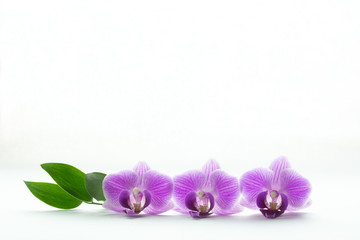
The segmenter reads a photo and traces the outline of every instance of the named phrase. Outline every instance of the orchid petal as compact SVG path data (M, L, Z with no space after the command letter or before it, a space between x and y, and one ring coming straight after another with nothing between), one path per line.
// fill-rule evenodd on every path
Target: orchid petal
M188 193L193 191L197 192L202 189L205 183L206 177L201 171L193 170L194 171L189 171L181 175L175 176L174 179L174 198L176 203L178 207L185 210L187 208L185 204L185 198Z
M167 205L162 208L153 208L151 205L151 203L148 207L143 210L144 212L151 215L160 214L167 211L171 210L174 206L174 205L170 200Z
M127 190L132 191L132 189L136 187L138 183L138 175L133 171L129 170L125 170L115 174L110 174L106 176L103 182L103 185L104 195L106 199L106 206L113 206L111 207L117 209L121 209L123 208L120 203L119 200L120 194L123 190Z
M286 169L282 171L280 178L280 192L285 194L287 196L288 200L289 206L293 210L297 210L302 208L306 206L311 190L311 186L308 180L302 177L302 176L292 169Z
M182 214L188 214L189 212L187 208L185 207L186 208L181 208L177 205L175 205L173 209L175 211Z
M154 208L162 208L166 206L170 200L172 195L173 189L173 183L171 178L163 174L161 174L153 170L150 170L144 174L143 183L144 189L146 189L151 195L151 206Z
M121 205L117 206L115 206L111 205L107 200L102 206L107 209L117 212L122 213L124 213L125 208L121 207Z
M217 161L212 159L210 159L210 160L206 162L204 166L202 167L202 171L205 175L206 177L205 188L209 187L210 183L210 174L214 171L218 169L220 169L220 167Z
M241 203L235 203L237 204L233 204L235 205L230 209L225 210L216 205L215 206L213 210L214 213L218 215L229 215L238 213L242 211L243 211L243 207L239 204Z
M310 206L311 206L312 202L311 198L310 200L309 198L304 205L300 208L296 207L288 206L287 210L290 211L296 211L301 209L306 208Z
M273 178L274 175L273 171L270 170L266 168L258 168L247 172L241 177L240 182L240 189L242 194L245 199L246 200L241 202L243 203L247 203L250 205L254 206L256 203L257 196L262 192L269 190L271 190L271 182Z
M150 170L150 168L147 164L146 162L138 162L138 164L133 168L133 172L134 171L138 174L139 178L139 185L142 186L143 182L143 177L146 172Z
M312 202L311 198L310 200L309 198L305 204L304 204L303 208L307 208L307 207L311 206ZM290 211L294 211L297 209L293 209L290 207L288 207L288 210Z
M216 205L225 210L231 209L238 199L240 194L239 182L238 182L237 178L229 175L225 172L221 170L216 170L211 174L210 179L211 185L213 189L214 196L216 200Z
M271 163L269 168L273 171L274 171L274 175L272 183L273 185L277 185L279 184L280 176L281 172L285 169L290 168L290 164L286 158L284 157L280 157L276 159Z
M240 205L247 208L257 210L258 208L256 204L257 203L253 201L252 203L251 201L251 203L244 198L242 197L240 200Z

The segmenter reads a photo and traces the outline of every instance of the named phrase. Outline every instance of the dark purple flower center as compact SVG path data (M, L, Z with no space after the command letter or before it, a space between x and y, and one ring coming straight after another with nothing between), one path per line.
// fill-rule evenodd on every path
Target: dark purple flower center
M124 212L128 214L137 214L147 207L148 207L151 201L151 194L146 190L142 191L138 188L134 188L131 192L127 190L123 190L120 194L119 201L121 205L121 206L125 208Z
M275 218L283 214L287 208L288 204L288 200L285 194L280 194L278 191L274 190L270 190L272 191L266 191L259 194L257 198L257 205L264 216L268 218Z
M210 211L213 209L214 205L214 198L212 194L207 192L199 191L197 192L190 192L186 195L185 199L185 203L186 207L190 210L189 212L191 216L196 217L203 217L207 216L211 214Z

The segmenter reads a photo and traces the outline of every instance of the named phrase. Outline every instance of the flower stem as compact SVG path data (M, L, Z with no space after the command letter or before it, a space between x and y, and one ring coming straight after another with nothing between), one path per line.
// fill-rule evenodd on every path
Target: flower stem
M90 202L85 202L88 204L99 205L104 205L102 203Z

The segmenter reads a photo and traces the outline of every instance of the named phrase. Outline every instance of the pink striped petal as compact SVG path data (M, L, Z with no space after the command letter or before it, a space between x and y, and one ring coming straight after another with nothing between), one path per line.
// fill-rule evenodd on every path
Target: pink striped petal
M259 193L269 190L271 190L272 186L271 184L274 175L273 171L270 170L266 168L258 168L247 172L241 177L240 182L240 190L247 203L256 205L256 200Z
M133 171L129 170L125 170L115 174L110 174L106 176L103 182L103 185L104 195L106 199L106 206L111 206L114 208L121 209L122 207L120 204L119 200L120 194L123 190L127 190L131 191L137 186L138 182L138 175Z
M251 203L246 200L246 199L242 197L240 200L240 205L247 208L255 210L259 209L258 208L256 202L251 202Z
M239 183L236 177L231 176L229 175L225 172L221 170L216 170L210 175L210 179L211 185L213 189L213 193L216 201L216 205L222 209L227 210L231 209L238 200L240 193Z
M282 156L276 159L271 163L269 168L273 171L274 171L274 175L272 183L275 186L279 185L280 176L281 172L285 169L290 168L290 164L286 158Z
M102 206L107 209L117 212L122 213L126 213L124 212L125 208L121 207L120 205L118 206L114 206L109 203L109 201L105 201L103 205Z
M188 211L190 210L181 208L177 205L174 205L173 209L171 209L179 213L183 214L187 214L190 212Z
M168 176L159 173L153 170L150 170L144 174L143 185L145 190L149 191L151 195L151 202L149 207L154 208L158 208L160 209L166 206L170 200L172 195L173 189L173 184L172 179Z
M202 167L202 171L205 175L206 177L205 188L208 188L210 184L210 174L214 171L218 169L220 169L220 167L217 161L212 159L210 159L210 160L206 162L204 166Z
M305 207L308 202L311 190L311 186L308 180L304 178L293 169L286 169L281 172L280 178L280 192L285 194L287 196L290 209L293 210L297 210Z
M150 167L145 163L147 162L138 162L138 164L132 169L138 174L139 178L139 186L142 186L143 182L143 176L146 172L150 170Z
M164 207L160 208L155 208L151 206L151 205L144 209L143 211L148 214L153 215L160 214L170 210L174 207L174 205L170 200Z
M312 202L311 198L310 200L309 198L306 203L300 208L292 207L293 206L288 206L287 210L290 211L296 211L301 209L306 208L310 206L311 206Z
M181 175L177 176L174 177L174 199L176 204L180 209L187 210L186 206L185 205L185 198L188 193L193 191L196 192L203 189L206 179L206 178L205 174L200 171L196 170L192 170L185 173Z
M221 208L220 207L215 205L214 209L213 210L214 213L218 215L229 215L238 213L243 211L244 208L241 206L239 202L235 204L231 209L225 210Z

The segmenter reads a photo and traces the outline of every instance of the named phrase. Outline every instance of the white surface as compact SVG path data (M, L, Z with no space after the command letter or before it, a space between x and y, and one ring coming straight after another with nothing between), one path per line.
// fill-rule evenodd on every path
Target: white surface
M2 0L0 8L1 19L0 38L0 104L1 234L11 239L36 238L45 239L51 235L57 239L83 234L90 238L99 236L117 238L140 236L182 238L186 236L211 238L222 235L240 238L272 236L280 238L294 237L299 239L318 237L333 239L358 237L359 220L357 207L360 160L360 2L355 0L295 1L291 0L269 1L143 1L94 1ZM199 168L208 158L216 158L225 170L236 176L257 166L266 166L279 155L287 155L293 167L313 183L313 205L302 214L268 221L250 211L228 218L216 218L194 221L186 217L164 216L135 219L124 218L86 205L78 211L54 211L30 195L21 180L50 180L37 168L40 163L52 161L70 163L87 172L98 171L109 173L131 167L138 161L147 161L152 168L173 176L189 169Z

